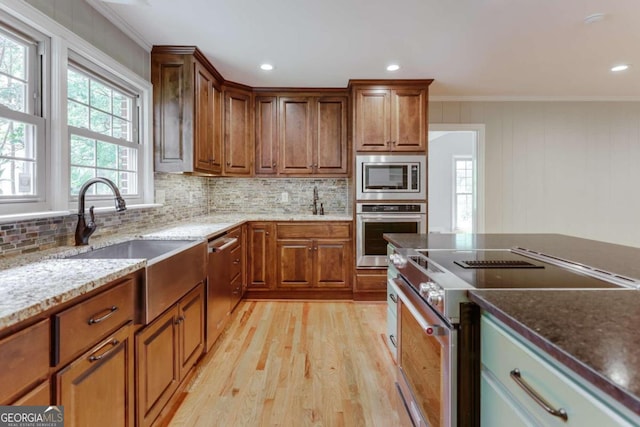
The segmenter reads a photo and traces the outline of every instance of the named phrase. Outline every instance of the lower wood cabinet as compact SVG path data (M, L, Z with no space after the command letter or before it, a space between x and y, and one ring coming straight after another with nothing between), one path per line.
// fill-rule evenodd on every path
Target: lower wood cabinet
M248 229L248 253L249 276L247 292L250 298L351 298L353 273L352 232L351 222L343 221L315 221L313 222L280 222L276 223L262 222L250 223Z
M138 426L149 426L154 422L190 369L194 366L204 349L204 284L200 284L136 335L136 354L137 410Z
M65 409L65 426L102 426L106 427L119 426L135 426L134 422L133 327L131 321L85 353L55 375L57 405L63 405Z
M47 380L49 373L50 343L50 321L46 319L23 329L8 336L0 339L0 361L2 361L2 369L0 369L0 404L5 405L12 404L17 400L26 399Z
M26 394L17 400L11 403L11 405L20 406L47 406L51 404L51 382L47 379L36 386Z

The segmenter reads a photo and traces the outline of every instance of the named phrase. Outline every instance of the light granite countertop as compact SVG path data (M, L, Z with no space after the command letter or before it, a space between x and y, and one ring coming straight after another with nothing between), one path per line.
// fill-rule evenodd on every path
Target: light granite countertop
M310 215L274 214L264 213L262 214L219 214L200 217L176 223L142 229L132 234L121 234L93 238L88 246L81 247L69 246L62 246L38 252L16 256L0 258L0 330L18 323L88 292L146 266L146 260L142 259L133 260L117 259L96 260L92 259L67 259L67 257L131 239L206 240L249 221L351 221L352 217L348 215Z

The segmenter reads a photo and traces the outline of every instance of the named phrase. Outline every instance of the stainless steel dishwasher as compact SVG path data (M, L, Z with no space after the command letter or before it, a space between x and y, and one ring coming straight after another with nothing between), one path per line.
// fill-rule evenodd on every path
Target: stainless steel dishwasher
M231 303L232 295L230 287L230 267L232 260L230 255L231 249L237 242L237 238L233 237L223 236L209 241L208 248L207 308L206 349L208 352L224 328L229 317L231 309Z

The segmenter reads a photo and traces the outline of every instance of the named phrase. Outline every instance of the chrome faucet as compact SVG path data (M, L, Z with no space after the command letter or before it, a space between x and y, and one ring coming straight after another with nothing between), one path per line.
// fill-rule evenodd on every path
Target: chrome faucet
M94 206L91 206L89 210L90 214L90 220L87 224L85 221L85 198L87 190L92 184L99 183L103 183L109 186L115 195L115 206L117 213L126 210L126 205L125 201L122 197L118 188L111 180L101 177L96 177L88 180L83 184L79 192L78 201L78 220L75 232L75 246L87 245L90 237L95 231L97 227L95 223Z

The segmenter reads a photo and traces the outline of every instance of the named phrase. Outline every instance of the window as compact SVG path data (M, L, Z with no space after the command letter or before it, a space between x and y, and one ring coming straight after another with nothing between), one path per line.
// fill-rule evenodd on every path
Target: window
M42 72L41 67L42 61L38 52L41 45L41 36L34 31L35 37L31 37L21 31L0 23L0 202L4 211L29 211L23 203L31 203L33 208L42 208L33 202L43 202L46 198L45 177L46 170L45 147L45 120L42 116L41 80ZM11 210L9 204L13 205Z
M74 63L70 63L67 74L67 120L69 132L70 172L70 198L76 198L82 184L90 178L100 176L112 180L118 187L123 197L130 199L141 196L139 173L141 168L138 135L138 119L137 94L113 81L103 77ZM111 190L104 184L90 186L87 196L112 196Z
M456 232L462 232L469 233L473 232L473 210L474 206L473 193L474 186L473 160L469 157L459 158L454 158L454 187L455 191L454 198L453 229Z

